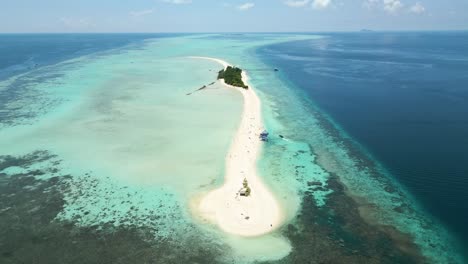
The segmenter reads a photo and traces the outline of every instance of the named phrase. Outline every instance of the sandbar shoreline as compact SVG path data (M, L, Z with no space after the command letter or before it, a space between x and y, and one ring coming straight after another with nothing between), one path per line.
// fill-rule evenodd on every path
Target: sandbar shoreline
M224 182L221 187L212 190L198 198L193 208L194 212L202 221L211 223L216 225L225 232L236 235L247 237L259 236L272 232L281 226L285 218L280 205L275 196L263 182L257 171L257 161L262 151L262 142L258 137L264 128L261 116L261 103L259 98L256 94L252 85L248 82L249 78L244 69L242 75L242 81L250 87L247 89L231 86L220 80L225 86L239 91L243 97L243 108L240 125L234 137L227 155ZM247 197L238 195L245 178L251 190L251 194ZM220 64L226 69L230 64L223 60L209 57L189 57L195 59L202 59L214 61Z

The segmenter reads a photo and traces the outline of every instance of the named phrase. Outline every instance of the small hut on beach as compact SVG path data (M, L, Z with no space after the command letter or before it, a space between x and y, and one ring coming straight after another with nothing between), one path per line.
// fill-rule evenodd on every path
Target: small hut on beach
M248 193L247 188L243 188L239 191L239 195L241 196L245 196L244 197L248 196Z

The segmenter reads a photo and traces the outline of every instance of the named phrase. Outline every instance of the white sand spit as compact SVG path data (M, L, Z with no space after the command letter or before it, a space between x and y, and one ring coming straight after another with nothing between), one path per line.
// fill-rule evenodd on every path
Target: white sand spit
M221 187L211 191L198 199L195 208L196 214L203 220L216 224L224 231L228 233L247 237L264 235L278 228L283 223L284 219L280 206L274 195L263 182L257 171L256 163L262 148L262 143L259 138L259 134L263 131L263 127L261 115L261 103L253 88L248 82L248 75L243 71L243 81L250 89L244 89L228 85L223 82L228 87L237 90L243 94L244 103L240 126L234 138L226 158L226 170L224 183ZM248 186L252 189L249 197L240 196L238 192L242 189L244 179L248 180ZM220 59L205 57L190 57L197 59L206 59L218 62L226 68L230 64Z

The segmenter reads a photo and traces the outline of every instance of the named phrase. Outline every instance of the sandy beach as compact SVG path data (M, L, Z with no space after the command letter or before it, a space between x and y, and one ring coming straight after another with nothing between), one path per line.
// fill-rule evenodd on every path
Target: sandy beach
M221 187L213 190L198 199L195 206L196 214L204 221L216 224L219 228L228 233L243 236L258 236L271 232L280 226L284 219L280 206L273 194L263 182L257 172L256 163L261 151L263 142L259 140L259 135L263 130L261 115L261 103L253 88L248 81L248 75L243 71L242 79L249 89L244 89L228 85L221 80L228 88L236 89L243 95L244 103L240 126L236 133L226 158L226 169L224 183ZM244 179L246 179L251 190L251 194L247 197L238 195L242 188ZM195 59L206 59L218 62L226 68L229 64L225 61L219 59L206 57L191 57Z

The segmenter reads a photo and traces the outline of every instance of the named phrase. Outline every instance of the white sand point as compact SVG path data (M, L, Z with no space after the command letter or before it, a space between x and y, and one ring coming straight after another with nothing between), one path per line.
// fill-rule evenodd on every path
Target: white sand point
M244 103L240 126L234 138L226 158L226 171L224 184L219 188L213 190L198 200L195 206L196 214L203 219L215 224L221 229L228 233L248 237L264 235L271 232L281 226L285 218L278 202L273 194L263 182L257 172L256 162L260 154L262 142L258 138L259 133L264 129L261 120L261 103L252 86L248 84L248 77L244 70L242 76L244 83L249 86L249 90L237 87L233 87L222 82L227 86L235 89L242 93L244 99ZM251 192L251 196L243 197L238 195L244 179L247 179ZM220 59L205 57L190 57L197 59L206 59L218 62L226 68L230 65L226 62ZM257 138L253 140L249 139L249 135L254 131Z

